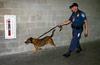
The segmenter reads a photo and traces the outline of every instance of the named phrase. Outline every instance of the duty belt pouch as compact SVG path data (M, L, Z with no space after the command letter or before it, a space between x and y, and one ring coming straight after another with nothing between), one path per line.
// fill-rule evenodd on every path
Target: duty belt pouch
M74 28L74 27L71 23L71 27Z

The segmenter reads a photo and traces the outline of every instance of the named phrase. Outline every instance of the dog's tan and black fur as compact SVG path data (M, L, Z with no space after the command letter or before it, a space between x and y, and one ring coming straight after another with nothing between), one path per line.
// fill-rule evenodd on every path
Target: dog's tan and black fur
M35 49L32 54L33 54L39 49L41 49L38 47L44 46L44 50L46 50L46 44L48 44L49 42L49 44L54 46L55 49L56 47L56 45L54 43L52 38L54 34L55 30L54 29L51 36L47 36L41 39L37 38L31 38L33 37L28 38L25 42L27 44L32 43L34 45Z

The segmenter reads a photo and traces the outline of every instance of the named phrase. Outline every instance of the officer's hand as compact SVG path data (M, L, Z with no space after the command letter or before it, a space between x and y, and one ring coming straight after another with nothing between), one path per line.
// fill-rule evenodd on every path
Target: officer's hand
M88 31L85 31L85 37L89 36L88 35Z
M58 27L61 27L62 25L63 24L58 24Z

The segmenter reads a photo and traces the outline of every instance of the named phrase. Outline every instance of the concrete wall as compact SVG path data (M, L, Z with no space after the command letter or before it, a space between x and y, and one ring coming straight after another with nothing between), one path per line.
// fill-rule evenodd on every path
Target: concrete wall
M84 38L84 32L81 39L82 44L84 42L92 41L98 39L100 39L100 27L99 29L100 23L100 0L0 0L0 55L3 55L17 53L27 51L33 50L34 49L33 45L25 45L24 41L29 37L33 37L36 38L42 34L58 24L67 20L70 16L72 12L70 11L69 7L73 2L77 2L79 5L79 9L85 12L87 16L88 20L89 30L88 29L89 34L88 38ZM4 15L16 15L17 17L17 38L15 39L9 40L5 40L4 35L4 19L3 21ZM68 45L70 44L70 41L72 37L72 30L70 26L71 25L65 26L64 27L63 29L60 33L58 27L53 38L55 43L57 46ZM50 33L46 35L50 35L52 33ZM51 47L49 44L48 47Z

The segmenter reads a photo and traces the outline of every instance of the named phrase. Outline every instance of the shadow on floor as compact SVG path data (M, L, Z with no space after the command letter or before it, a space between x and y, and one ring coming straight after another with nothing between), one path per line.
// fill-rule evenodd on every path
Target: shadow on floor
M33 55L30 55L32 51L31 52L27 52L18 54L9 55L5 56L1 56L0 59L0 65L100 65L100 40L96 40L98 41L89 42L82 44L83 51L82 52L78 54L74 52L73 52L71 56L67 58L63 57L62 55L67 52L68 46L65 46L57 47L56 51L54 48L50 48L45 51L45 52L42 50L41 50L37 52Z

